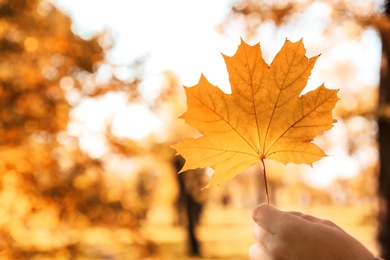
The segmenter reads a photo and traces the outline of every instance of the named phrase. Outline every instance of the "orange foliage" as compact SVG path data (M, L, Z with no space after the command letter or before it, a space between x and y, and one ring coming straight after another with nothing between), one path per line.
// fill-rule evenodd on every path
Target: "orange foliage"
M224 56L230 78L232 94L225 94L218 88L212 85L202 76L197 86L186 88L188 110L181 116L190 125L197 128L203 136L196 139L187 139L172 146L186 158L186 163L182 170L211 166L215 171L207 187L220 185L252 165L267 158L284 163L290 162L311 164L323 157L325 153L316 145L311 142L321 132L330 129L335 121L332 117L332 111L338 99L336 90L329 90L323 85L311 92L301 95L317 57L309 59L305 56L305 50L302 41L294 43L287 40L269 67L262 58L259 45L251 46L242 41L235 55L231 57Z
M106 244L124 245L132 252L127 254L132 259L151 252L148 247L149 243L138 230L139 222L138 209L128 203L124 203L122 194L129 193L135 194L136 187L110 187L101 161L89 158L78 147L77 140L66 133L71 106L66 97L68 89L83 92L83 77L92 75L98 62L102 61L104 54L97 37L85 41L71 32L71 20L46 1L5 0L0 5L0 173L0 259L74 259L82 256L100 259L101 254L114 255L116 250L122 250ZM113 199L106 198L114 190L120 196Z

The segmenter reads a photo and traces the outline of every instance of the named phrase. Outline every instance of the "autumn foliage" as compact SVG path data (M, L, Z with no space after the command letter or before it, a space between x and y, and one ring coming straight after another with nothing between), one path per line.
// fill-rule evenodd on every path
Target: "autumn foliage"
M47 1L37 1L8 0L0 3L0 173L0 259L74 259L81 257L100 258L102 254L114 254L111 249L99 244L100 251L95 249L96 243L95 237L110 237L110 230L119 229L126 230L131 242L123 242L111 237L110 242L118 244L125 243L131 249L133 257L139 257L138 245L148 246L148 242L140 234L138 229L141 212L123 199L132 196L133 191L124 185L112 187L105 177L102 161L91 158L80 150L77 139L66 132L71 108L79 101L73 97L80 97L95 92L87 89L82 79L93 76L99 63L103 61L104 53L98 37L85 40L71 32L71 20ZM114 199L111 195L114 188L119 195Z
M182 116L186 123L198 129L202 136L197 138L190 138L172 146L187 160L182 170L211 166L215 171L207 187L221 185L245 169L260 161L264 163L264 159L272 159L285 164L289 162L311 164L326 155L322 149L312 142L314 138L323 131L331 129L335 121L332 117L332 110L338 100L337 90L329 90L323 85L312 91L301 95L313 67L318 56L308 59L305 55L305 49L301 41L294 43L287 40L269 67L263 60L259 44L251 46L242 41L235 55L231 57L224 56L229 76L232 94L226 94L217 87L212 85L202 76L198 84L186 89L187 103L188 109Z

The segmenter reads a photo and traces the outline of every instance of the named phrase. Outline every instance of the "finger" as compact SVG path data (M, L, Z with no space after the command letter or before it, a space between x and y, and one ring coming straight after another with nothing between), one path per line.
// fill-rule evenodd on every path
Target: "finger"
M299 212L291 211L293 212L289 212L289 213L299 217L310 222L315 223L321 224L342 230L341 228L331 221L324 219L319 218L309 215L304 214L300 212Z
M274 234L271 233L264 229L260 226L256 224L255 223L253 230L253 234L256 241L262 248L268 252L272 252L279 243L278 239L280 238Z
M273 243L274 237L274 235L261 227L257 224L255 224L253 228L253 235L257 243L264 245L266 248L271 243Z
M298 216L301 216L299 217L304 216L306 215L300 212L294 211L289 211L288 213Z
M270 206L265 204L261 204L254 209L252 217L257 224L264 229L272 234L275 234L278 229L278 224L280 219L282 218L283 212L280 211Z
M301 213L301 212L292 211L288 213L291 214L295 216L297 216L302 219L306 220L310 222L314 222L318 223L322 221L322 219L317 218L313 216Z
M253 244L249 249L248 253L250 260L271 260L271 259L267 253L266 248L264 248L261 244L255 243L257 244Z

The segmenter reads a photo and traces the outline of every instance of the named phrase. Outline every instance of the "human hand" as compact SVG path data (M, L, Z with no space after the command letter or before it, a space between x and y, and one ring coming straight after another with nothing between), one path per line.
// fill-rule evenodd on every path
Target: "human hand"
M254 209L253 218L256 223L254 227L254 236L257 243L251 246L249 250L249 255L251 260L351 260L370 260L374 258L373 254L359 242L336 225L328 220L324 220L297 212L282 212L268 205L263 204Z

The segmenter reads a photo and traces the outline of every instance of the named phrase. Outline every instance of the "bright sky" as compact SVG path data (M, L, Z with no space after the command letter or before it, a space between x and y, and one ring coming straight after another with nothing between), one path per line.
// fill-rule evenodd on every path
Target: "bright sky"
M148 57L146 65L146 91L151 93L159 84L160 73L168 69L174 71L180 78L182 83L187 86L195 85L201 73L205 74L209 81L227 91L229 87L227 72L221 54L233 55L236 50L242 36L237 28L230 30L228 35L223 35L216 31L216 27L225 17L230 7L227 0L167 0L163 1L159 0L51 0L73 18L74 22L74 31L84 37L88 37L106 28L112 31L116 44L108 54L109 60L119 64L129 64L135 59L145 55ZM277 31L272 23L264 23L258 33L258 39L250 44L261 41L261 46L265 53L265 58L268 63L280 48L286 38L295 41L303 37L309 56L322 54L309 81L307 89L314 88L325 82L329 88L352 89L359 84L375 85L378 80L377 70L379 65L380 51L379 40L375 32L371 30L364 33L360 42L352 42L344 32L333 32L332 37L339 39L338 47L317 44L323 26L330 14L330 9L320 3L313 6L311 12L293 28ZM132 138L144 138L148 133L161 131L164 126L163 122L147 109L139 105L127 107L124 97L109 95L101 100L88 100L82 103L74 114L77 120L85 124L83 129L76 124L70 125L69 130L75 134L82 136L81 145L93 156L101 156L105 151L104 137L100 133L108 119L113 123L115 134ZM337 175L353 176L357 171L355 162L350 159L336 143L335 151L327 151L336 156L321 160L321 173L309 176L309 181L321 185L328 183ZM354 64L354 76L348 81L340 81L324 77L338 61L344 61Z
M222 61L220 52L232 52L239 42L239 35L235 41L226 41L221 34L216 33L215 28L222 20L229 10L226 0L199 0L193 1L171 0L145 0L141 1L127 0L55 0L55 3L71 15L75 22L74 31L87 37L106 28L111 30L117 44L109 54L109 59L117 63L128 63L143 55L148 55L147 63L149 72L153 73L169 68L174 70L188 84L196 84L201 72L206 72L212 68L211 64ZM213 68L212 75L222 70L224 73L224 67L220 68Z
M108 54L108 59L117 64L129 64L136 59L145 55L147 59L145 67L146 71L146 80L142 83L144 87L143 92L152 97L161 82L160 72L169 69L179 75L184 85L190 86L196 84L202 72L211 80L222 79L226 81L220 84L228 87L228 79L220 52L233 52L239 41L239 36L233 41L228 41L220 34L215 32L216 27L225 16L228 11L227 0L202 0L192 1L170 0L166 1L152 0L135 1L123 0L85 0L81 1L73 0L55 0L54 3L71 16L74 22L73 28L75 32L87 38L105 29L110 29L115 41L115 46ZM107 118L111 118L116 134L132 138L142 138L154 131L160 131L162 122L144 107L137 105L125 110L134 112L126 117L124 112L125 101L118 97L104 97L105 101L90 100L82 103L76 111L77 119L84 122L93 134L89 134L84 139L86 148L95 156L100 156L104 151L104 138L99 137L98 130L104 128ZM88 145L90 141L93 135L95 140L93 145ZM75 131L82 131L77 127L70 127ZM137 128L130 122L139 122ZM105 106L111 101L116 105ZM97 114L94 118L91 114Z

